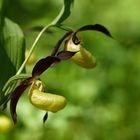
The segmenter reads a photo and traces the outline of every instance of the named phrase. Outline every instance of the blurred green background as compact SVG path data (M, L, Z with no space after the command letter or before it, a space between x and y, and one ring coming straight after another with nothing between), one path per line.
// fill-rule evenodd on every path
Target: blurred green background
M67 97L68 103L64 110L54 114L49 112L49 118L44 126L42 122L42 118L45 112L37 109L30 104L26 93L20 100L17 108L18 118L18 123L10 131L0 134L0 140L57 140L136 140L140 140L140 60L140 0L119 0L115 1L109 0L89 0L83 1L79 0L75 0L71 16L63 23L75 29L86 24L93 24L98 23L104 25L113 35L114 39L111 39L100 33L89 31L81 33L84 43L84 47L91 51L96 56L98 65L93 69L88 70L80 67L69 61L64 61L55 67L48 70L40 78L45 82L47 91L58 94L61 94ZM62 5L62 1L54 0L12 0L12 1L8 8L7 13L8 17L19 24L24 31L32 26L48 24L58 13ZM48 55L51 49L57 41L64 33L62 30L53 28L52 33L44 34L38 44L34 53L36 61L31 66L31 64L26 66L27 72L30 73L35 63L39 59ZM29 49L38 33L38 32L25 33L26 37L26 47ZM9 114L8 110L6 113Z

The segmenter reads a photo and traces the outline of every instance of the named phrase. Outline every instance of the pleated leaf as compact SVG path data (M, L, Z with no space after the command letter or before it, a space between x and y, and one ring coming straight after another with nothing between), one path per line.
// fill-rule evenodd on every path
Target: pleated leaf
M69 16L71 12L71 5L73 4L74 0L64 0L62 9L61 10L57 17L55 18L54 23L59 24L60 24L69 17Z
M21 65L24 59L25 46L25 42L23 33L19 26L15 23L9 19L5 18L4 23L5 24L1 27L2 29L0 40L0 76L0 93L2 93L1 91L4 85L10 77L14 75ZM0 99L0 101L2 97L3 97L2 94Z

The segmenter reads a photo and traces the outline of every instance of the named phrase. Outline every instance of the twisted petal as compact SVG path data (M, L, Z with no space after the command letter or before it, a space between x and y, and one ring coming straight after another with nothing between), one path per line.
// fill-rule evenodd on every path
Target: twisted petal
M61 61L60 60L60 59L56 57L52 56L48 56L48 57L42 59L38 61L34 67L32 72L32 76L35 77L40 75L52 65L53 63Z
M66 32L62 37L61 39L60 37L60 39L55 46L52 51L51 56L55 56L55 55L57 52L59 48L64 40L65 39L73 33L73 31L68 31L70 32Z
M86 25L81 27L74 32L73 37L72 39L74 43L78 41L76 41L77 39L77 38L76 34L79 32L89 30L93 30L101 32L110 37L112 37L109 31L103 26L99 24L94 24L96 25Z
M66 60L71 58L76 52L64 51L62 51L58 53L57 56L60 60Z
M10 110L12 118L15 124L17 121L16 106L18 101L20 97L28 86L31 85L33 79L32 78L31 76L30 78L26 79L22 82L21 83L20 85L16 87L16 88L10 95Z

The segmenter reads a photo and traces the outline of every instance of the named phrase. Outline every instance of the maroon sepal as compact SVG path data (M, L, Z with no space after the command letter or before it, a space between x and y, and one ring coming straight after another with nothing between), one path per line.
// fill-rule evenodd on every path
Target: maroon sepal
M55 56L59 48L64 40L65 39L73 33L73 31L68 31L70 32L66 32L62 37L61 39L60 37L60 39L54 47L52 51L51 56Z
M71 58L76 52L64 51L62 51L57 54L57 58L59 58L61 60L66 60Z
M52 56L48 56L48 57L42 59L37 62L33 69L32 73L32 77L35 77L40 75L46 70L54 63L60 61L60 59L56 57Z
M21 82L21 84L15 88L15 89L10 95L10 110L12 118L15 124L17 121L16 106L19 99L25 90L29 85L31 85L33 79L32 78L31 76L30 78L28 78Z
M112 37L109 31L103 26L99 24L94 24L96 25L86 25L81 27L74 32L73 37L72 39L75 44L75 40L77 39L76 35L77 33L82 31L93 30L101 32L110 37Z

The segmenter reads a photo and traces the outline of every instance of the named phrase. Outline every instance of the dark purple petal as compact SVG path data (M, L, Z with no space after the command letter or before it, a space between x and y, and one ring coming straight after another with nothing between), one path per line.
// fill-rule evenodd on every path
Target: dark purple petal
M74 34L73 35L73 41L75 44L75 39L77 38L76 35L78 32L83 31L89 30L93 30L101 32L110 37L112 37L109 31L103 26L99 24L94 24L96 25L87 25L83 26L76 30Z
M42 59L37 62L33 69L32 74L33 77L39 76L41 74L46 70L54 63L58 61L59 61L61 60L56 57L52 56L48 56L48 57Z
M51 56L55 56L60 46L64 40L66 38L74 32L72 31L68 31L70 32L65 33L62 37L57 43L53 49L51 55Z
M71 58L76 52L64 51L62 51L58 53L57 56L60 60L66 60Z
M16 87L14 91L10 94L10 110L12 118L15 124L17 121L16 106L18 101L20 97L28 86L31 85L32 81L32 77L31 77L27 79L26 79L23 81L22 81L20 85Z

